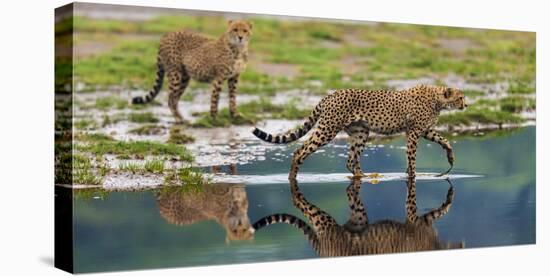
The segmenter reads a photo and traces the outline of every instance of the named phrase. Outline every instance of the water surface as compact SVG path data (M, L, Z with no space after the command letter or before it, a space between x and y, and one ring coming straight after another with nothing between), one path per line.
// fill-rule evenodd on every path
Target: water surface
M84 272L223 264L311 258L317 257L302 232L289 225L282 224L272 225L254 233L254 239L238 241L228 238L227 230L221 225L237 222L221 222L213 218L193 215L207 208L190 199L180 205L159 201L160 190L139 192L113 192L101 199L76 199L74 209L75 272ZM454 200L447 215L436 222L435 227L442 241L463 242L466 248L526 244L535 243L535 127L527 127L515 131L480 137L457 137L451 139L456 155L456 163L452 174L479 175L483 177L452 179L455 192ZM223 208L242 211L236 215L242 217L243 204L248 203L245 214L251 224L262 217L275 213L288 213L303 218L299 210L293 206L288 182L272 184L259 182L243 185L234 185L204 200L218 201L213 208L223 213ZM405 221L407 185L403 180L381 182L375 185L364 182L361 189L361 198L366 207L370 221L387 220ZM349 181L343 177L341 181L299 184L302 192L308 200L332 216L341 224L345 223L349 214L346 191ZM405 141L401 138L367 148L361 160L363 171L385 173L405 172ZM321 174L346 173L346 141L338 141L325 147L319 152L310 156L301 168L301 172ZM258 175L287 174L292 152L297 145L274 147L266 152L265 160L236 166L237 173L243 175ZM417 187L418 213L440 206L445 199L449 184L443 180L418 180ZM419 145L417 171L422 172L440 172L447 169L445 153L438 145L422 141ZM166 206L170 206L175 213L166 214Z

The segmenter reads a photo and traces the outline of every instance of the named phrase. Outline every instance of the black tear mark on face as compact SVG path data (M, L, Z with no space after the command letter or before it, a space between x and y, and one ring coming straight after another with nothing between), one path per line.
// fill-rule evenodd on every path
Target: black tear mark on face
M450 98L452 94L452 89L450 88L446 88L445 92L444 93L444 97L446 98Z

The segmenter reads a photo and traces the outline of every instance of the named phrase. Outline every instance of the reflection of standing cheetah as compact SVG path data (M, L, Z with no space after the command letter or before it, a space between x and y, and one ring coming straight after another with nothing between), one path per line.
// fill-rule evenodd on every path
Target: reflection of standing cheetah
M457 248L463 248L465 243L444 243L439 240L436 230L433 226L434 222L445 215L450 209L454 194L452 186L449 188L446 199L440 207L432 210L421 216L417 215L415 178L409 178L406 205L407 220L403 223L391 220L384 220L374 223L370 223L364 206L359 196L361 184L360 178L353 178L347 189L347 193L350 211L350 217L346 225L339 225L334 218L316 206L307 201L299 189L296 180L290 180L293 203L300 210L310 223L311 226L299 218L288 214L275 214L259 219L253 226L257 230L275 223L289 223L302 230L309 240L310 244L320 257L326 257L405 252Z
M312 135L294 154L289 179L296 178L299 167L308 156L320 147L329 143L342 129L348 133L350 146L347 167L355 176L361 176L362 172L359 161L370 132L385 134L392 134L406 131L407 137L407 153L408 165L407 172L412 178L415 174L417 141L420 136L439 144L447 151L447 157L451 167L446 173L452 168L454 161L454 156L450 143L433 129L440 111L444 109L462 109L466 107L463 93L457 89L442 87L419 85L403 91L371 91L352 89L339 90L323 98L320 103L316 106L308 120L297 130L277 135L268 134L258 128L254 129L254 135L265 141L273 143L288 143L296 140L303 136L317 123Z
M167 34L161 40L157 58L157 77L153 89L143 97L135 97L132 102L136 105L152 101L160 91L165 73L167 74L170 93L168 103L171 111L177 122L182 122L183 118L178 110L178 102L189 82L192 79L202 82L212 83L213 88L212 92L210 112L214 118L217 114L219 96L222 84L227 80L229 91L229 104L231 117L237 115L236 104L236 87L240 73L245 70L248 53L248 43L250 39L252 26L248 21L229 21L227 30L219 39L215 40L184 30Z
M210 184L202 186L202 190L197 193L183 191L180 187L168 188L161 190L157 197L157 204L161 215L168 223L179 225L190 225L205 220L214 220L222 226L226 231L226 241L233 240L248 240L253 238L254 229L251 227L248 216L248 204L247 195L244 186L233 184L225 184L219 183L214 185Z

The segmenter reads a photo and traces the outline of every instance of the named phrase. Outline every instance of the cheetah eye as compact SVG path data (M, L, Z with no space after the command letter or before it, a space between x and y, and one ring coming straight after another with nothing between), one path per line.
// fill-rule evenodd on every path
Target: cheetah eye
M234 28L233 31L236 32L239 30L236 28Z
M244 29L246 30L243 30L244 33L248 33L248 30Z

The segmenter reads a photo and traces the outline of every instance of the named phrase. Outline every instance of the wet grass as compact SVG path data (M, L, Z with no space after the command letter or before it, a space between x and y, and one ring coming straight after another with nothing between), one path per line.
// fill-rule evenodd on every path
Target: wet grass
M516 83L512 83L509 88L508 91L510 94L531 94L535 92L535 87L532 85L528 84L524 82L514 82Z
M163 174L165 170L165 160L161 159L151 159L153 160L148 160L143 163L139 163L134 161L128 161L120 162L118 168L119 171L128 172L135 174L151 173L156 174Z
M176 170L170 171L166 177L165 175L164 182L164 186L172 186L176 185L182 187L169 187L179 189L184 192L198 192L202 191L203 186L211 182L211 180L205 176L201 170L195 168L189 167L183 167Z
M123 109L127 107L128 107L128 101L118 97L114 96L108 96L110 97L105 97L97 98L95 102L95 108L103 111L113 109Z
M98 125L96 121L92 119L87 119L83 118L85 119L75 119L74 122L74 127L79 130L93 130L97 129Z
M195 141L195 138L192 136L184 133L183 131L183 127L179 126L174 126L170 129L169 134L168 143L181 144L185 144L190 143Z
M244 125L253 124L262 119L270 118L273 119L302 119L308 116L312 111L298 108L299 100L297 99L293 99L284 104L274 104L269 98L263 97L258 101L252 101L239 105L238 110L241 115L233 119L229 115L229 110L225 108L221 110L216 118L212 118L208 113L199 113L200 118L191 126L201 128L224 127L232 125Z
M143 167L142 165L135 162L127 161L123 162L120 162L118 168L119 171L124 172L130 172L134 174L136 174L143 171Z
M73 165L73 176L72 183L76 184L95 185L102 185L103 177L96 173L93 168L91 159L84 155L78 154L74 154L72 159Z
M152 160L147 160L144 165L143 167L146 172L157 174L161 174L164 173L165 169L165 164L164 160L160 159L156 159Z
M466 97L480 97L485 95L486 94L482 91L476 90L464 90L462 91Z
M501 125L506 123L510 123L517 124L526 121L518 115L511 113L497 110L493 110L486 108L469 108L464 111L460 112L456 112L448 114L444 114L439 117L438 124L441 125L450 125L454 126L463 125L470 125L474 123L489 124L494 124Z
M155 123L159 122L159 119L151 112L145 112L139 113L136 112L128 114L128 119L130 122L139 123Z
M165 129L163 126L161 126L154 124L147 124L129 130L128 133L140 135L157 135L163 133Z
M109 142L114 141L116 140L112 137L108 135L100 133L93 133L79 132L74 135L74 139L78 141L85 142Z
M255 115L243 115L235 117L231 117L228 109L222 109L215 118L211 117L209 113L205 113L195 114L200 116L192 125L192 127L201 128L227 127L233 125L247 125L256 123L260 119Z
M524 111L528 111L535 110L536 106L535 99L518 96L510 96L500 100L499 105L500 105L500 109L505 112L516 113Z
M170 143L164 143L149 141L131 141L127 142L123 141L97 141L99 142L82 145L77 145L77 149L81 151L97 155L113 154L125 159L132 158L139 159L143 159L147 156L169 156L178 160L189 162L193 161L193 155L183 146Z

